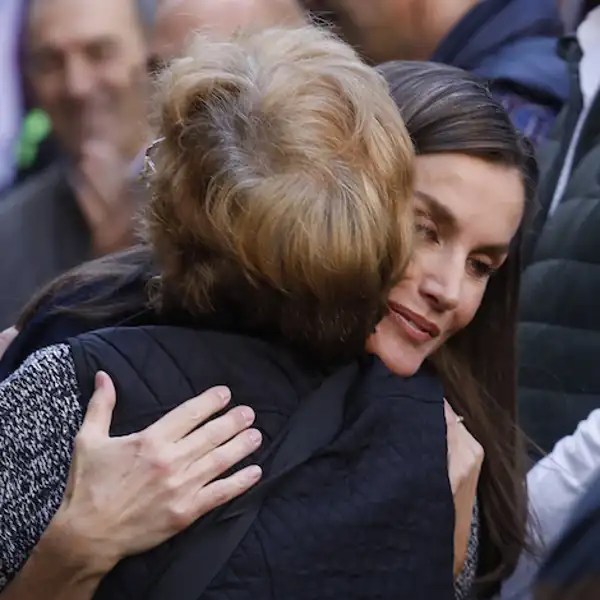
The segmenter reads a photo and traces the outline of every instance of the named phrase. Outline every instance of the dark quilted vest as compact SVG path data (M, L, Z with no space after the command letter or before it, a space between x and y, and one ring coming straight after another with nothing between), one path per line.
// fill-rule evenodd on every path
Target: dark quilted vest
M539 194L540 209L530 242L528 260L522 279L519 336L519 407L521 424L528 436L546 451L550 451L558 440L574 431L579 422L600 406L600 309L600 92L596 97L579 139L568 183L555 211L548 214L561 171L582 107L582 101L579 89L579 64L580 51L574 39L563 40L563 52L569 61L573 85L572 98L558 122L554 138L542 148L539 155L542 177Z
M250 404L257 412L257 426L264 434L264 446L253 459L263 464L267 480L275 462L270 463L270 446L275 446L295 412L317 398L326 414L329 401L344 406L339 429L330 440L275 484L263 499L249 528L207 586L200 583L203 566L238 514L215 511L172 540L142 555L124 560L106 577L96 595L96 600L329 600L414 600L449 600L453 598L453 502L447 475L445 427L441 386L435 377L424 373L407 380L394 376L377 358L369 357L325 378L311 376L282 349L245 336L164 326L108 329L71 340L84 405L92 394L94 373L101 369L113 376L119 398L113 419L113 435L125 434L142 429L188 398L220 383L231 387L235 404ZM318 417L313 428L322 427Z

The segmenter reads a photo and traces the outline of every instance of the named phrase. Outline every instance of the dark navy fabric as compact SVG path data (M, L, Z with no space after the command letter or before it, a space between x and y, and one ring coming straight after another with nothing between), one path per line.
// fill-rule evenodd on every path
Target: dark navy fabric
M537 583L553 590L573 589L587 582L588 590L594 589L593 596L584 596L590 600L597 597L597 593L600 588L600 477L591 486L589 490L575 510L570 523L540 570Z
M65 308L71 308L105 293L104 285L100 283L79 289L65 290L41 306L8 348L0 360L0 382L20 367L26 358L39 349L63 342L69 338L97 329L124 324L155 324L158 318L150 311L140 311L123 310L110 317L102 316L91 317L64 311ZM128 283L120 289L111 294L110 301L120 301L132 296L143 298L146 280L140 277Z
M463 69L490 82L491 91L509 112L516 126L535 142L546 137L556 116L569 95L569 80L566 65L557 52L557 38L563 34L563 28L556 0L481 0L453 29L440 44L430 60L452 65Z
M195 588L195 574L201 574L203 555L190 549L202 533L203 520L173 540L145 554L125 560L104 580L95 600L165 600L184 595L209 600L324 600L341 598L355 600L414 598L445 600L453 599L453 502L447 472L447 456L442 388L437 378L425 369L412 379L402 379L392 374L376 357L366 357L357 363L359 375L352 386L339 386L331 396L345 403L343 427L333 440L294 471L267 496L255 521L221 572L203 594ZM265 444L252 460L261 463L269 476L269 447L304 400L330 382L335 373L325 377L300 366L284 349L240 335L163 326L106 329L71 340L84 404L92 393L94 372L102 368L114 379L119 400L114 415L113 434L123 434L143 428L183 401L215 384L230 385L235 404L251 404L257 414L256 426L264 433ZM191 576L170 581L170 568L178 561Z
M556 0L482 0L467 14L438 46L431 60L451 64L479 76L496 81L505 81L518 84L525 89L537 92L563 103L568 99L569 85L567 69L557 52L557 38L564 33Z

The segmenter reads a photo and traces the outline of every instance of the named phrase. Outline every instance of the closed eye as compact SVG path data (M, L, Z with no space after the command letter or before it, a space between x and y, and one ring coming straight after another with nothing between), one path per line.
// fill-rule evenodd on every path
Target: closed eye
M493 276L498 272L498 268L481 260L473 258L469 260L472 273L476 278L483 279L487 279Z
M436 243L439 241L439 233L436 225L428 213L420 210L416 211L415 229L416 231L422 239Z
M439 238L438 239L438 234L435 228L426 224L417 223L415 227L417 232L422 238L433 242L437 242Z

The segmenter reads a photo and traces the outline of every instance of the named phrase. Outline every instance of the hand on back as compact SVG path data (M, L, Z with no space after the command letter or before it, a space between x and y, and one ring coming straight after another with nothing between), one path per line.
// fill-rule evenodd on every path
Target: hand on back
M261 442L260 432L249 428L254 420L254 412L248 407L236 407L225 414L206 422L211 417L226 407L230 397L227 388L211 389L179 406L142 432L120 437L110 437L109 432L116 394L111 380L106 374L98 373L96 388L75 445L74 455L63 503L47 531L54 543L82 561L96 565L97 570L107 571L123 557L142 552L156 546L187 527L204 514L244 492L259 480L262 471L256 466L247 467L223 479L216 479L258 448Z

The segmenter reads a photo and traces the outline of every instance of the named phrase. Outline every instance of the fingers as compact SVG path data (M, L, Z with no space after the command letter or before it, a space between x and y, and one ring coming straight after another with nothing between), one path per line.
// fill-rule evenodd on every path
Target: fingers
M452 423L452 422L456 423L458 421L458 417L447 400L445 398L444 401L444 411L447 424L448 423Z
M250 407L242 406L230 410L226 414L214 419L192 432L177 443L177 454L191 461L198 460L214 449L228 441L252 425L255 419L255 413Z
M15 327L11 327L1 332L0 333L0 360L10 345L17 336L19 332Z
M451 447L456 440L459 434L459 423L458 418L456 414L449 403L444 398L444 411L446 423L447 432L448 446Z
M98 372L95 379L95 391L89 402L82 426L81 431L103 436L108 436L112 419L113 412L116 401L116 392L112 380L106 373Z
M449 455L455 452L462 453L466 452L475 457L477 461L483 460L484 453L482 447L465 425L460 417L458 417L448 402L445 399L444 406L447 430L447 440Z
M195 493L192 497L192 522L212 510L226 503L247 491L261 479L262 475L262 471L260 467L256 465L252 465L241 470L226 478L218 480L208 485Z
M230 402L231 394L228 388L221 386L212 388L180 405L168 413L155 423L147 428L147 434L169 442L176 442L191 432L213 415L223 409Z
M213 451L201 460L197 461L188 469L185 479L176 486L181 489L183 487L190 490L171 515L172 524L176 531L183 530L196 520L213 509L226 503L243 493L259 481L263 473L259 466L253 465L242 469L226 478L215 479L251 453L260 445L261 435L255 430L250 430L240 434L223 446Z
M228 442L216 448L191 464L186 473L186 479L193 483L194 488L204 485L223 475L227 471L259 448L262 442L262 436L258 430L254 429L250 429L239 434Z
M459 456L465 462L474 466L481 465L484 459L485 454L482 446L472 434L462 421L456 414L448 402L444 399L444 407L447 430L447 441L449 458L449 462L453 463L453 455Z

